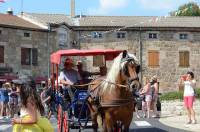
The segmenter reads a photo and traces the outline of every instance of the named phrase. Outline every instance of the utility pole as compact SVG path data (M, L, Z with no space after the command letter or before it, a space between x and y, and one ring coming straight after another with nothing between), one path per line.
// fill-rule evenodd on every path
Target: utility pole
M50 46L49 41L50 43L49 39L51 30L50 24L48 24L48 28L47 37L47 56L48 60L47 58L48 64L48 78L50 78Z
M142 61L142 57L143 53L142 55L143 49L141 48L143 48L142 44L141 31L141 27L139 27L139 50L140 54L139 52L140 58L139 56L140 60L140 79L142 83L143 81L143 74L142 67L143 69L142 65L143 65Z
M23 0L21 0L21 15L23 15Z

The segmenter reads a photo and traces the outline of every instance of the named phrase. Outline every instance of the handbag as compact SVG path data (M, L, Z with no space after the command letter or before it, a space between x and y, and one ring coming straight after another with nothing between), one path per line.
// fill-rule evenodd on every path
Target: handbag
M198 95L195 89L194 90L194 97L197 97Z

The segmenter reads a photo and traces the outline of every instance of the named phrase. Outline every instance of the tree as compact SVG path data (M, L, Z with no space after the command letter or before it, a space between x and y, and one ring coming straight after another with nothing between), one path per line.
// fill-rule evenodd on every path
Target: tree
M188 3L183 5L178 8L178 10L171 12L170 13L171 16L200 16L200 8L197 3L191 2Z

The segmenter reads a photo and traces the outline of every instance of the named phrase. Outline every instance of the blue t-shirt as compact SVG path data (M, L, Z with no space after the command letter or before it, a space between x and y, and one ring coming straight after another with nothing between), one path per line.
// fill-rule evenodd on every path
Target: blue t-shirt
M4 102L8 102L9 100L9 95L8 94L9 90L4 88L1 88L0 91L0 100Z

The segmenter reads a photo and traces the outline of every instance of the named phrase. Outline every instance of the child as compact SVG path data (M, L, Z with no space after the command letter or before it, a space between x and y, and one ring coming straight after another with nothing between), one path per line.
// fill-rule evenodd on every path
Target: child
M17 87L16 89L15 85L12 85L11 91L9 96L9 100L10 114L11 118L13 118L15 113L17 112L18 100Z
M32 132L52 132L54 131L52 126L49 121L45 118L41 117L41 114L42 116L44 112L44 108L42 104L39 96L37 95L35 87L35 83L33 81L29 81L21 87L19 93L21 101L21 112L20 118L16 118L12 119L13 128L13 132L23 132L27 131Z

